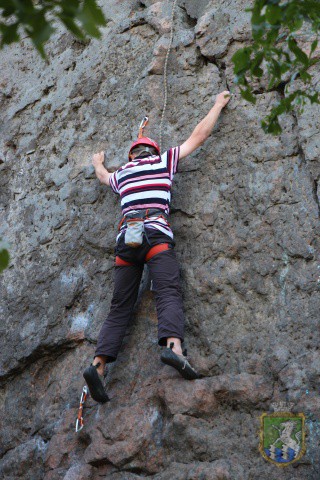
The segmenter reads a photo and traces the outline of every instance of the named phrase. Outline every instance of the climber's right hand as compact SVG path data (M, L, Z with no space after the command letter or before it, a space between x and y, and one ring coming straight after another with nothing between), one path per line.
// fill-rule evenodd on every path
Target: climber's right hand
M231 95L230 91L223 91L216 96L216 105L220 106L222 109L228 103L231 97Z

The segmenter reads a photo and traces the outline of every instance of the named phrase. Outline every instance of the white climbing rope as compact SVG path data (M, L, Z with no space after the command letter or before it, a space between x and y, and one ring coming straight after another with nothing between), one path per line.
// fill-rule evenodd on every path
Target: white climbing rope
M161 117L160 126L160 151L162 154L162 136L163 122L165 114L165 112L167 104L167 92L168 88L167 85L167 65L170 52L173 39L174 23L174 14L177 0L173 0L173 3L171 13L171 27L169 44L165 59L164 70L163 78L164 82L164 102L163 109Z

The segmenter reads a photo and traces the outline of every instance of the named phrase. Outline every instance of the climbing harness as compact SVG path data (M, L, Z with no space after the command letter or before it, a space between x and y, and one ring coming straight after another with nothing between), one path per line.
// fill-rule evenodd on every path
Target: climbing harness
M148 241L147 233L146 233L144 225L144 221L150 219L151 216L156 218L154 219L164 218L167 222L167 215L162 210L153 208L151 209L145 209L135 212L126 214L122 219L119 224L118 229L120 232L121 227L126 228L124 240L125 244L133 248L137 248L142 245L143 241L143 236L145 235Z
M164 219L170 225L168 221L168 215L160 209L154 208L150 208L148 209L143 209L124 215L119 224L118 229L120 232L122 228L126 228L125 237L125 243L130 246L132 246L127 241L128 238L132 239L134 235L128 236L127 234L131 227L131 221L132 224L140 222L140 225L142 230L141 234L141 238L139 236L139 241L141 240L141 243L137 245L132 245L138 247L143 243L143 234L145 235L149 244L147 234L144 228L144 221L152 218L156 220L160 218ZM166 243L162 243L151 247L147 254L145 258L145 262L149 261L156 254L171 248L170 244ZM133 263L125 261L118 256L116 256L116 262L115 260L117 266L126 266L133 265Z
M174 14L177 0L174 0L173 3L171 13L171 24L170 37L168 49L166 55L164 67L164 103L160 124L160 150L162 153L162 134L163 122L166 108L167 104L167 89L168 91L167 82L167 65L173 39L174 19Z
M82 390L80 401L79 409L78 410L78 414L76 422L76 427L75 431L78 432L82 429L84 425L83 418L83 408L88 395L88 390L87 386L84 386Z

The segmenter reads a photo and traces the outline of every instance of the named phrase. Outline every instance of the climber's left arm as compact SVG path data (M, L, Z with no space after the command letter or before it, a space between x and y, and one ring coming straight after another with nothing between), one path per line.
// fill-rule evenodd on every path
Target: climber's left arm
M217 95L215 104L214 105L206 116L196 127L191 135L180 147L180 152L179 159L183 158L190 154L205 142L211 133L221 112L221 111L230 99L230 91L224 91Z
M104 160L104 153L103 151L101 152L93 155L92 163L94 166L96 175L100 182L107 185L110 185L110 179L111 173L105 168L103 164Z

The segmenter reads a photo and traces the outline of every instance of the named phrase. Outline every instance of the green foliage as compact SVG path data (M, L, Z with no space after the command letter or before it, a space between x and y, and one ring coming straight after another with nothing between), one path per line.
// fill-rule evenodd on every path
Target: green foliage
M6 244L0 237L0 274L9 264L10 257L9 255L7 242Z
M242 97L253 104L257 101L251 83L259 79L265 74L268 80L267 91L275 90L281 92L281 101L273 107L269 115L262 121L261 125L265 132L277 135L281 133L278 117L283 113L290 112L297 106L301 113L308 98L311 103L320 103L319 93L311 90L310 82L313 78L307 70L319 60L312 57L317 47L320 27L320 0L255 0L253 7L246 10L251 12L252 40L251 45L240 49L233 55L232 59L234 66L235 81L240 87ZM310 35L314 38L308 55L300 48L298 40L298 32L302 26L306 26ZM298 78L305 84L306 88L294 90L293 82ZM289 88L295 92L289 94Z
M79 39L84 40L90 37L101 38L101 34L98 28L106 25L107 21L101 9L94 0L0 0L0 32L1 36L0 49L6 44L19 41L22 35L27 35L43 58L45 57L44 45L55 30L52 25L56 19L63 23L65 27Z

